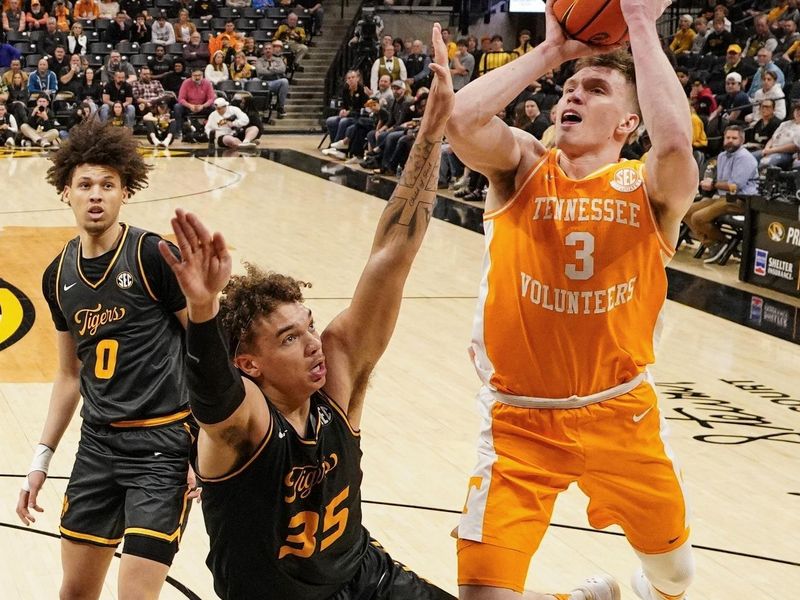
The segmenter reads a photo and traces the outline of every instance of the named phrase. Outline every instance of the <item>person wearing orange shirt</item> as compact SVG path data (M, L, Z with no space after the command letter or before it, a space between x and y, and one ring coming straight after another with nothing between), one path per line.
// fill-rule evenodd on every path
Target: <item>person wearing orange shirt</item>
M93 0L79 0L75 5L73 13L76 19L89 20L93 20L99 18L99 5Z
M574 482L589 496L588 523L599 529L619 524L641 563L631 585L641 600L682 600L694 574L686 504L679 470L662 429L663 419L648 366L654 362L654 345L667 290L665 265L673 255L681 222L695 195L699 173L692 151L692 133L688 102L662 49L655 23L669 2L619 1L628 28L632 55L620 49L609 54L566 37L553 14L550 1L546 6L546 39L531 52L485 74L460 90L445 135L458 156L470 169L484 174L490 182L484 216L486 251L470 354L483 386L478 396L481 425L477 464L470 477L464 510L458 529L458 577L461 600L530 600L621 600L620 585L608 574L589 579L571 592L547 595L524 591L529 564L548 527L556 498ZM548 150L528 133L511 128L495 115L544 73L574 59L580 59L555 108L556 147ZM620 159L621 149L643 122L653 143L646 162Z

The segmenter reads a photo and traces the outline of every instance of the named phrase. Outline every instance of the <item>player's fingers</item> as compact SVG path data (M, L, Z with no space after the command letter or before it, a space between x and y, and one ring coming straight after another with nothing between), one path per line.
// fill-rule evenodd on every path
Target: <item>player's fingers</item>
M176 237L176 241L182 256L182 260L187 261L192 253L192 249L180 219L177 217L171 218L171 225Z
M16 513L22 522L26 525L28 525L35 520L30 514L27 507L28 499L28 493L24 490L20 490L16 509Z
M212 242L214 253L217 257L218 256L221 260L226 259L230 260L230 255L224 238L222 234L216 231L213 235Z
M184 213L181 218L179 218L188 242L193 250L195 250L200 247L200 242L198 232L192 219L193 215L190 213Z
M34 510L38 512L43 512L43 508L39 506L37 502L38 498L38 494L39 488L32 488L29 494L27 504L28 508Z
M434 48L434 61L432 64L442 65L447 63L447 49L444 43L441 33L441 25L438 23L434 23L432 30L432 44Z
M449 73L449 69L439 64L431 63L429 67L434 73L438 79L442 80L443 83L445 83L447 78L447 73Z
M170 268L174 271L179 267L181 261L177 260L171 251L166 241L162 240L158 244L158 248L160 253Z
M206 227L194 213L187 213L187 219L191 225L199 241L205 245L210 245L212 236L210 231Z

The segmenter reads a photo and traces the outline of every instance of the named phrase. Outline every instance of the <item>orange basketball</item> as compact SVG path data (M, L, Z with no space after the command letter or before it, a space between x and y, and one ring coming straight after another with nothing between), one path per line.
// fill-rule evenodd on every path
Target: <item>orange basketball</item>
M627 25L622 14L619 0L555 0L553 7L554 14L565 32L570 37L589 44L602 46L616 44L627 39Z

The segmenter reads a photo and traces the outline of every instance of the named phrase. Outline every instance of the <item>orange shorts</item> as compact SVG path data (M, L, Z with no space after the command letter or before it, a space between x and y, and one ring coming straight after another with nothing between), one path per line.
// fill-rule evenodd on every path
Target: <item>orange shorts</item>
M616 524L622 528L630 544L641 553L657 554L676 549L689 538L688 513L679 473L666 438L666 422L660 413L654 388L646 381L629 393L585 407L565 409L529 409L503 404L482 393L479 400L482 417L478 464L470 479L467 500L459 526L458 559L458 581L460 585L482 585L523 591L529 564L549 524L557 495L575 481L589 498L588 519L592 527L600 529Z

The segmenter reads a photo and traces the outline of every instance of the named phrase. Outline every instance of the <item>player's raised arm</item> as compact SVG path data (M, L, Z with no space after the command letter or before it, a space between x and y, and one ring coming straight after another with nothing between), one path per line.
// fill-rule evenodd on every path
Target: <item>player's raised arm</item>
M637 80L638 98L644 122L652 144L645 169L649 195L656 209L657 216L661 230L675 242L679 225L694 196L698 182L697 166L692 153L692 137L690 116L684 93L660 45L656 28L656 22L666 6L670 4L669 0L621 0L621 8L628 27Z
M546 40L532 51L513 61L479 77L460 90L456 96L454 109L446 131L448 140L458 156L467 166L486 175L491 183L498 184L502 178L515 175L521 161L521 150L513 131L496 115L503 109L529 85L550 70L558 67L564 62L601 51L574 40L567 39L552 12L552 0L548 0L546 8ZM543 153L545 148L537 145L538 150ZM534 137L529 136L533 145Z
M181 254L180 259L175 258L165 241L158 243L161 254L172 269L186 298L188 316L186 354L187 377L192 412L213 446L209 461L204 461L204 469L213 472L224 470L236 461L238 449L250 439L260 439L269 425L269 416L264 407L263 396L256 386L249 381L245 382L229 358L227 344L218 326L219 295L231 278L231 258L222 235L218 233L211 234L195 215L179 209L171 222Z
M454 93L440 26L436 24L433 29L433 42L435 49L435 63L430 64L435 76L421 124L401 178L378 223L369 259L357 286L351 305L332 322L322 335L331 374L325 388L338 401L344 403L352 425L357 426L360 419L361 405L367 377L387 346L395 327L405 283L413 261L421 245L431 217L436 194L440 160L441 142L446 123L452 110Z

